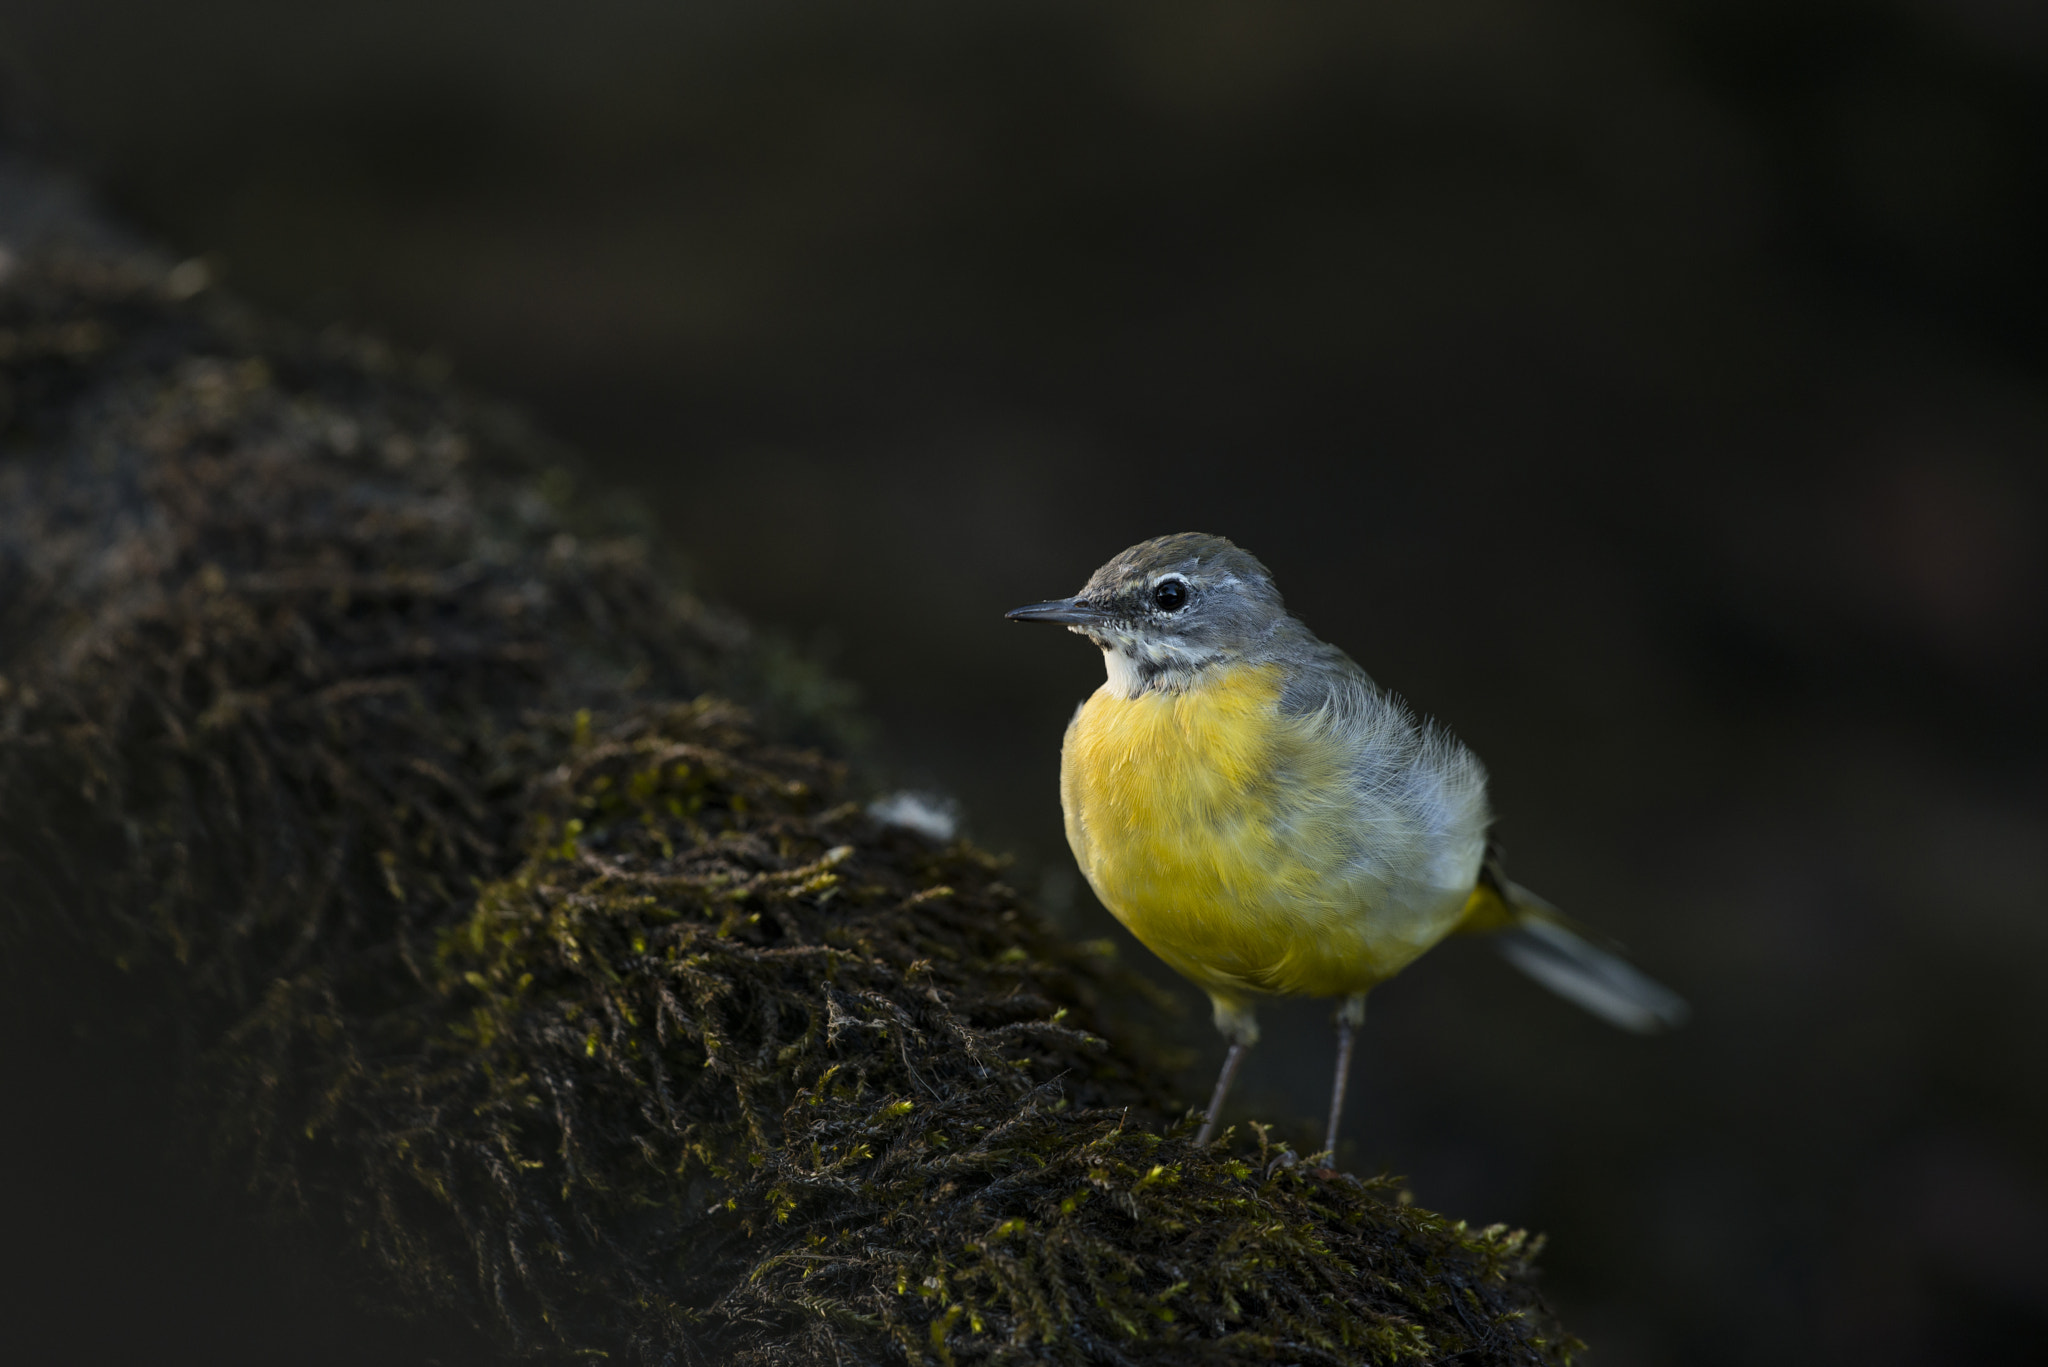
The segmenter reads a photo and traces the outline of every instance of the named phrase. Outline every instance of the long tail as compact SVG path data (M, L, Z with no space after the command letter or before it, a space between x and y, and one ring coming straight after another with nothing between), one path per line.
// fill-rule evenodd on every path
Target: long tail
M1496 857L1490 852L1466 923L1474 930L1491 932L1497 949L1515 967L1551 991L1617 1027L1645 1035L1677 1027L1690 1016L1690 1008L1681 997L1628 963L1616 947L1599 943L1548 902L1504 877Z

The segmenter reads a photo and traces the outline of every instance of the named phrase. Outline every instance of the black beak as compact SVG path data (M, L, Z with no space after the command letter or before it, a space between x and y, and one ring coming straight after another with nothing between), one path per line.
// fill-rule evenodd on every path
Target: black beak
M1101 612L1077 597L1034 604L1009 611L1005 615L1008 620L1031 622L1047 622L1074 625L1089 625L1103 620Z

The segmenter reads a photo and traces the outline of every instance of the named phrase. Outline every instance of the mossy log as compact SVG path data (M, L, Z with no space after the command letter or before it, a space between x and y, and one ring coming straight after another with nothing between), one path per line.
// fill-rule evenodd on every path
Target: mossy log
M1313 1172L1258 1133L1200 1152L1158 1054L1122 1016L1144 993L1103 946L1068 945L1004 883L999 859L876 821L832 751L848 720L824 678L677 590L628 525L580 492L572 461L506 415L375 342L278 326L145 254L50 247L15 253L0 292L7 448L0 460L0 927L12 970L60 949L118 967L130 1008L154 1012L213 1162L387 1307L478 1324L506 1356L706 1363L1566 1362L1574 1346L1532 1290L1532 1240L1497 1227L1477 1231L1411 1205L1394 1181Z

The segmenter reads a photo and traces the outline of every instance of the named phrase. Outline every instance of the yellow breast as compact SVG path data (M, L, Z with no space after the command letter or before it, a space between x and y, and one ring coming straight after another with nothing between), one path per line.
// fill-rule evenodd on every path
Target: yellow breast
M1355 877L1360 836L1355 796L1346 787L1353 769L1340 739L1313 718L1291 718L1280 710L1281 665L1206 669L1197 687L1125 697L1106 686L1081 707L1069 729L1063 753L1062 790L1068 837L1080 866L1104 904L1146 945L1195 983L1228 998L1253 992L1336 996L1364 990L1396 972L1425 947L1374 933L1372 891Z

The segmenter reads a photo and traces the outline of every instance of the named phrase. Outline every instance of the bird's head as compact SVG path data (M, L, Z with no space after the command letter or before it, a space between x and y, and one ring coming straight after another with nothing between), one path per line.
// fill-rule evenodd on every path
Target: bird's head
M1269 572L1256 558L1221 536L1183 533L1151 539L1129 548L1098 569L1074 597L1030 605L1005 614L1012 620L1061 623L1103 649L1111 684L1128 697L1151 688L1180 686L1203 668L1256 656L1291 622Z

